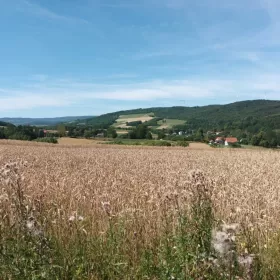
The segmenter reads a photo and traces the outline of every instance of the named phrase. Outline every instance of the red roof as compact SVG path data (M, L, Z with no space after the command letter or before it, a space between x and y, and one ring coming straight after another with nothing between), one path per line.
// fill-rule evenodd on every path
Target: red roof
M234 137L228 137L230 138L226 138L225 141L229 143L234 143L238 142L238 139Z

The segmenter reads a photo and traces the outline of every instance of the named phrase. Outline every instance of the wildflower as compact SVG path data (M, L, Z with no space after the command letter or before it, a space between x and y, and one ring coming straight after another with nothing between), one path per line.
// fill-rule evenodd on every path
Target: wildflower
M84 221L84 217L80 216L78 216L78 221Z
M43 232L41 228L36 221L34 217L29 217L26 223L26 227L30 234L34 236L43 236Z
M250 255L249 255L238 257L238 263L248 269L252 266L254 259L254 255L252 254Z
M69 217L68 221L70 222L74 222L75 220L75 215L74 217L73 215Z
M35 225L35 221L33 217L30 217L26 223L26 228L30 231L32 231L34 229Z

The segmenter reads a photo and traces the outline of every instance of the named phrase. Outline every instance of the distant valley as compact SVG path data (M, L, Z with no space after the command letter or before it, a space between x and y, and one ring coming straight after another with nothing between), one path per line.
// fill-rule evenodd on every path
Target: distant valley
M9 123L16 125L22 125L41 126L47 126L56 125L60 123L68 123L79 120L83 120L91 118L93 118L93 116L66 116L66 117L46 118L0 118L1 123L2 122Z

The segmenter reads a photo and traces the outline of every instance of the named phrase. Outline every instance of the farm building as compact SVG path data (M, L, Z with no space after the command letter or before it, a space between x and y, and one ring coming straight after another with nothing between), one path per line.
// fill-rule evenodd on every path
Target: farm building
M215 139L215 143L218 144L224 144L224 142L223 137L218 137Z
M225 145L227 146L238 143L238 139L234 137L229 137L225 139Z

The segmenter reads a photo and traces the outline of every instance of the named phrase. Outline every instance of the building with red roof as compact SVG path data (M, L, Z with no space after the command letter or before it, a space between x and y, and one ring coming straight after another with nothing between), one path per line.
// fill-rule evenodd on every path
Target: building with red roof
M225 140L225 145L228 146L233 144L238 143L238 139L235 137L227 137Z

